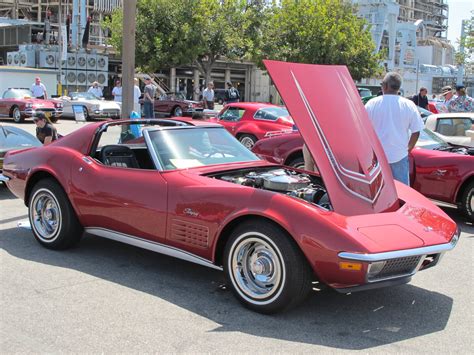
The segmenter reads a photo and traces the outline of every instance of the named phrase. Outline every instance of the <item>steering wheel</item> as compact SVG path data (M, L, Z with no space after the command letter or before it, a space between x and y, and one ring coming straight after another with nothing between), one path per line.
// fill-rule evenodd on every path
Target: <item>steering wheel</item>
M205 158L210 158L212 155L217 154L221 154L224 159L225 157L225 153L221 151L216 149L217 148L212 148L208 153L204 153L203 156Z

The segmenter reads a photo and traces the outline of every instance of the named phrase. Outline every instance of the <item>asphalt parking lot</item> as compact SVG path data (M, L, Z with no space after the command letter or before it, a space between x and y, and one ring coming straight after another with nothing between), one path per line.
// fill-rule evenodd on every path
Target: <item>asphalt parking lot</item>
M27 207L0 184L0 276L1 284L0 353L6 353L184 353L273 353L320 352L331 353L360 350L366 353L470 353L473 348L473 256L474 226L466 221L456 210L444 208L460 226L462 233L457 247L445 256L439 265L416 275L410 284L390 288L343 295L330 291L316 292L301 306L289 312L271 316L260 315L244 309L223 285L223 273L214 270L86 234L78 247L61 253L43 248L34 240L31 231L17 227L18 221L27 220ZM59 133L66 134L82 126L72 121L61 120L56 125ZM34 133L34 123L27 122L17 126ZM0 124L13 124L7 120L0 120Z

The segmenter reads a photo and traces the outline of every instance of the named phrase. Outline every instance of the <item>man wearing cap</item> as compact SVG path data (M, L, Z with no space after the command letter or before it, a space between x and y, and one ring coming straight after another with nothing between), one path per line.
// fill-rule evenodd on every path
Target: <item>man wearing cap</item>
M456 96L450 100L447 106L449 112L474 112L474 99L468 96L465 89L464 85L456 85Z
M444 106L443 107L443 112L449 112L449 104L452 99L453 99L454 95L453 95L451 86L444 86L441 90L441 96L445 97L444 98L444 103L443 101Z
M382 84L383 95L369 100L365 106L369 117L381 143L391 168L393 178L409 186L409 167L408 154L413 149L424 126L421 117L415 104L410 100L398 95L402 80L401 76L395 72L388 72L384 78Z
M45 115L42 113L37 113L33 119L36 125L36 136L39 141L45 145L46 145L58 139L57 131L55 127L51 123L47 121Z
M31 89L33 96L34 97L38 99L47 99L47 94L45 85L42 83L40 77L36 77L35 79L35 83L32 85Z
M144 95L143 102L144 100L144 118L154 118L154 100L155 96L156 88L151 82L151 77L147 76L143 79L145 80Z

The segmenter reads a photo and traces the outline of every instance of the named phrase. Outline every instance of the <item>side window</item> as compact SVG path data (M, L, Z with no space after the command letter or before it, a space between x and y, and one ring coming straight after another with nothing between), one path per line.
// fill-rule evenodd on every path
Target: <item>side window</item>
M246 111L237 107L229 107L220 117L220 119L225 121L236 122L240 120L243 116L245 112Z

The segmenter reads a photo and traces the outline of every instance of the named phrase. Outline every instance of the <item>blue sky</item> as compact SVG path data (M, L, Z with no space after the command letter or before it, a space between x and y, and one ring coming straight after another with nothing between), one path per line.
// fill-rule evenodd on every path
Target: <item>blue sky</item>
M470 13L474 8L474 1L456 0L448 0L449 9L448 20L448 28L447 37L457 48L456 41L460 36L461 32L461 24L463 19L469 19L471 14Z

